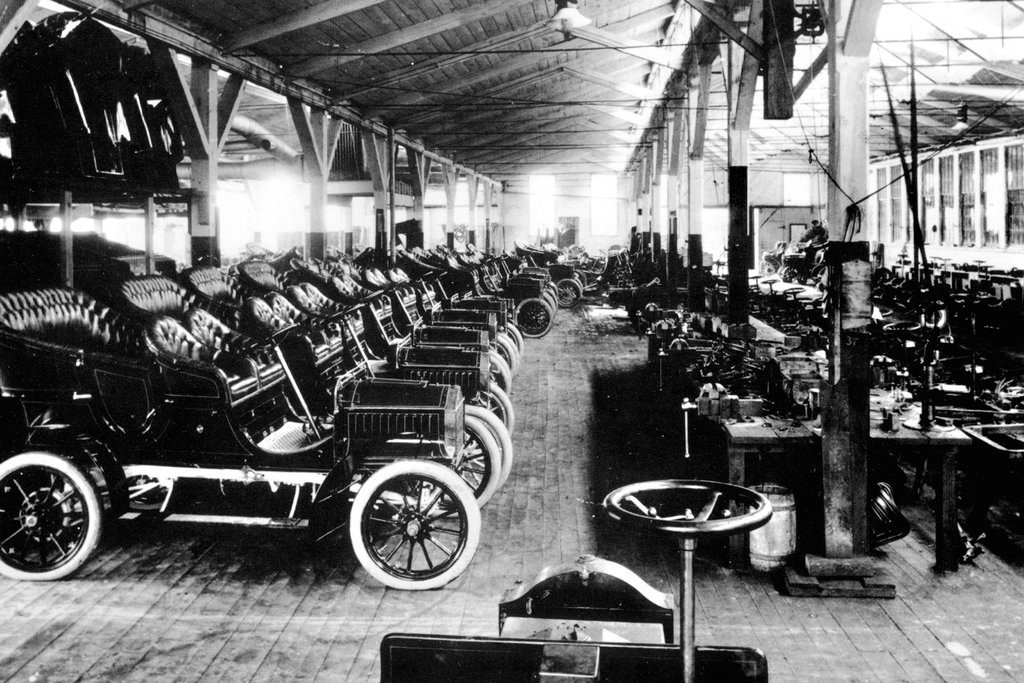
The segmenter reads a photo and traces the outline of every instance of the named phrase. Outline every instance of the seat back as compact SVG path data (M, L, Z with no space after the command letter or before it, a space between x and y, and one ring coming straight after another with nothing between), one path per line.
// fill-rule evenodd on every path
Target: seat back
M109 294L110 300L117 309L137 318L147 318L152 315L165 315L181 319L194 304L195 298L174 281L166 277L158 275L146 275L125 280L112 287Z
M277 272L271 264L265 261L254 260L238 264L236 272L239 287L246 296L257 296L272 292L281 291L281 285Z
M51 344L89 351L124 354L137 354L140 346L140 331L129 324L114 312L82 292L61 287L0 294L0 326L19 335Z

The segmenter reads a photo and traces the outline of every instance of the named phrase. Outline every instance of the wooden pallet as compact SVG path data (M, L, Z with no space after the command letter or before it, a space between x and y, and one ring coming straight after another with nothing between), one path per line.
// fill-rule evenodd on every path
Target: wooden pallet
M784 581L787 594L796 597L838 597L861 598L884 598L891 599L896 597L895 585L887 575L881 574L865 577L815 577L804 574L791 567L787 567L784 574Z

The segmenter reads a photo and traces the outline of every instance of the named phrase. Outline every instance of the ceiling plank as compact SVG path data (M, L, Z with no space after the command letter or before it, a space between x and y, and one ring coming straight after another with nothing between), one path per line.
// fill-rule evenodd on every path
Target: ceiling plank
M230 35L224 42L224 50L229 53L292 32L381 4L387 0L328 0L317 4L281 15L276 18Z
M479 21L492 15L505 13L519 6L531 3L534 0L487 0L406 28L384 34L346 47L345 54L333 55L319 55L299 62L285 69L286 74L294 76L308 76L338 67L368 55L381 53L431 36L435 34L461 27L473 22Z
M522 31L507 35L498 36L466 46L463 50L464 54L434 57L420 62L415 67L403 67L374 78L372 84L343 91L339 99L345 100L361 96L379 89L386 88L416 77L425 75L440 69L448 68L463 62L481 56L477 53L504 49L522 41L529 40L550 30L542 24L537 24Z

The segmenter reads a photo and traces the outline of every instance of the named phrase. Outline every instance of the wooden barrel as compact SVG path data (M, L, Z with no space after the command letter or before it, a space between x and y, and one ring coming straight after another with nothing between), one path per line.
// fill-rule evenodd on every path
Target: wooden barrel
M766 571L784 565L796 550L796 521L795 498L790 490L776 484L766 483L750 487L767 496L773 507L773 515L767 524L749 533L749 550L751 566L755 569Z

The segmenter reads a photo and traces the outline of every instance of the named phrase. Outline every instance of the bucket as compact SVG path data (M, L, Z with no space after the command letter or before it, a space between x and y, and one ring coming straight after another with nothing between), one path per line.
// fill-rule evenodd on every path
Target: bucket
M796 514L794 497L790 489L774 484L767 483L749 487L765 495L774 507L771 519L764 526L749 532L749 552L751 566L755 569L766 571L776 567L783 566L794 553L796 548Z

